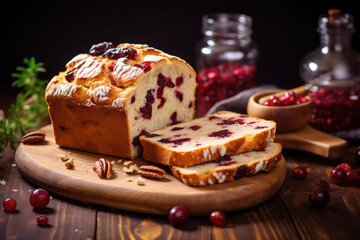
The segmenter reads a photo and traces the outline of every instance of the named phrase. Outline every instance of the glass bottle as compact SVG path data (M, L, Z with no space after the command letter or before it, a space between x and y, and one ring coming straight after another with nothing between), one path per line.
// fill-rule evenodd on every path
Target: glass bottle
M197 116L204 116L213 104L219 101L232 96L244 90L255 86L256 59L258 54L258 50L255 43L251 40L252 26L252 21L251 17L240 14L230 14L218 13L214 14L204 15L202 19L202 28L203 38L197 43L196 50L196 60L198 76L197 101Z
M314 103L314 109L310 124L314 127L324 131L331 132L342 130L348 130L360 127L360 55L352 49L351 41L354 30L353 17L349 14L341 14L340 10L336 9L330 9L327 15L320 15L317 29L320 34L321 46L305 56L300 65L300 75L305 82L308 83L309 93Z

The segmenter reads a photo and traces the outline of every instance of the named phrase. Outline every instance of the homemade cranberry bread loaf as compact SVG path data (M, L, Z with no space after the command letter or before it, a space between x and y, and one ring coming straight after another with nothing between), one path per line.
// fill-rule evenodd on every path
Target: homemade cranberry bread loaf
M269 171L273 168L281 157L282 146L278 143L269 143L267 147L262 150L245 152L234 156L228 156L228 155L221 157L216 160L209 162L192 166L187 168L174 166L170 167L171 170L175 177L176 177L187 185L196 186L203 186L218 183L230 182L241 177L252 175L264 170Z
M141 154L141 149L139 141L139 136L175 123L191 120L194 114L196 79L196 73L185 61L145 45L129 44L120 44L116 48L110 43L105 42L93 46L88 54L80 54L67 63L65 72L61 72L51 80L46 89L46 98L53 127L56 143L61 146L84 150L96 153L128 158L135 158Z
M143 148L143 158L146 160L171 166L175 166L186 167L214 160L226 155L236 155L242 152L254 150L259 150L265 148L269 142L274 140L276 126L275 122L260 119L241 114L226 111L222 111L206 117L205 117L167 127L144 135L140 137L140 141Z

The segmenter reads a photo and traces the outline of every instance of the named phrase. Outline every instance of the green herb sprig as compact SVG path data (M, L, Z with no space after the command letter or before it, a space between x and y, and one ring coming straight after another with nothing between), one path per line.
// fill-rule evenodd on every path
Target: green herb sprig
M15 87L23 88L23 91L18 94L15 103L10 106L9 111L9 119L0 119L0 152L5 151L6 147L10 144L11 148L15 149L17 144L21 141L21 137L29 131L37 127L48 115L47 104L44 98L46 86L48 81L38 79L38 74L45 72L45 68L43 67L43 63L36 63L34 58L26 59L25 57L24 62L25 67L16 67L17 72L11 75L16 79L11 85Z

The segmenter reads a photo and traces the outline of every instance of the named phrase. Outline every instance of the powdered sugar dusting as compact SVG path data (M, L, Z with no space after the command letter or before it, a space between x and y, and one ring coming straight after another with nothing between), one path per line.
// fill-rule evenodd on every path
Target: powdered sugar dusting
M111 74L112 78L116 81L118 85L122 85L119 83L123 82L126 82L130 80L135 79L143 72L143 69L136 67L133 66L126 63L126 58L121 58L117 60L114 66L114 70Z
M50 88L48 92L48 93L50 96L59 97L71 98L74 94L76 91L78 87L77 85L69 84L58 84L60 85L55 85Z
M116 108L123 108L124 106L125 100L127 99L123 98L118 98L114 100L111 106L111 107Z
M79 65L80 67L76 70L75 74L75 78L92 78L98 75L102 72L103 63L94 59L95 58L87 58L75 65L75 67L76 69Z
M92 93L92 98L95 103L99 103L108 101L109 99L109 93L111 89L110 87L104 86L100 86L96 88L95 88Z
M163 59L164 59L164 57L155 55L146 55L143 60L145 62L157 62Z

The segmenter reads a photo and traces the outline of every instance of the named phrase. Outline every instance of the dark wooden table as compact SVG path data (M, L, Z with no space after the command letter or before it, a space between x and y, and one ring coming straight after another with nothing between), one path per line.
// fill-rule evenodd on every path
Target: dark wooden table
M8 213L1 209L0 214L0 239L359 239L360 229L360 188L330 184L330 201L326 207L320 208L314 208L309 205L308 196L319 179L329 180L329 174L333 167L340 161L350 162L355 167L351 153L343 159L338 161L332 161L307 153L287 150L283 152L288 164L288 170L286 179L280 191L272 198L260 205L246 210L227 214L228 223L226 228L213 227L209 222L207 217L191 217L188 223L181 227L173 227L168 221L166 216L159 216L130 212L122 210L84 204L52 194L52 199L47 208L40 210L33 209L30 205L28 199L32 191L38 187L22 178L14 163L14 152L9 149L0 160L0 180L6 180L6 185L0 184L0 199L13 198L17 201L17 210L13 213ZM304 181L292 178L292 169L299 165L305 166L309 173ZM49 216L49 227L41 227L36 224L35 217L42 214ZM351 151L355 152L355 147L351 147Z

